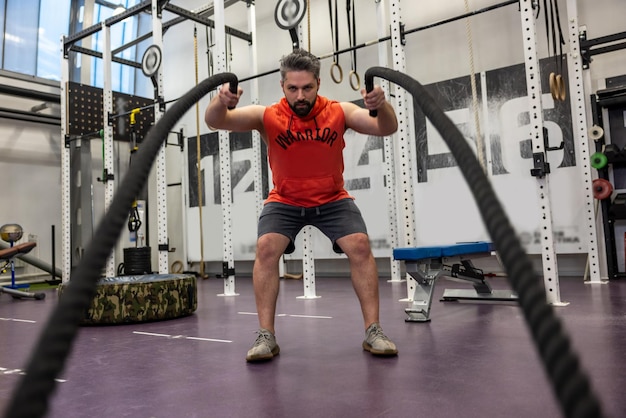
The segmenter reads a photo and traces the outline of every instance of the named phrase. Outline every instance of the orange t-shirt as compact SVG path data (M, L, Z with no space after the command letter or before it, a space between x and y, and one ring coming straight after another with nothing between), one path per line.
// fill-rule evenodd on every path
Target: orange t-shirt
M339 102L333 101L318 95L310 113L304 117L297 116L283 97L280 102L266 108L263 119L268 149L269 162L272 172L274 187L270 192L266 202L278 202L303 207L314 207L341 199L351 197L344 188L343 172L344 168L343 151L345 144L343 135L345 131L345 116Z

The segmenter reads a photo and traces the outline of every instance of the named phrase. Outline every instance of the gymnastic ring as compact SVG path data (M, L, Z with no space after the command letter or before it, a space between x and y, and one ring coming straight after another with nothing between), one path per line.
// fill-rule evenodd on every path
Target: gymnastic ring
M556 92L558 100L563 101L565 101L567 97L566 86L565 88L565 83L561 74L557 74L555 78L556 88Z
M358 91L360 88L360 78L357 72L353 70L349 72L349 79L350 85L353 90ZM355 86L354 80L356 80L356 84Z
M593 180L592 184L593 190L593 195L595 199L602 200L606 199L610 197L613 191L613 186L609 181L605 179L598 178Z
M183 263L179 260L175 260L171 265L170 269L172 274L179 274L183 272Z
M590 129L589 132L589 136L592 140L597 141L601 139L604 135L604 132L603 128L597 125L593 125Z
M604 154L600 152L597 152L591 155L591 166L596 169L599 170L605 168L608 163L608 159L605 154Z
M343 78L343 72L342 68L337 62L333 62L330 69L330 75L334 82L338 84L342 82ZM335 74L335 67L339 72L338 78Z
M558 97L558 91L557 87L556 74L553 72L551 72L549 78L549 84L550 90L553 100L559 100Z

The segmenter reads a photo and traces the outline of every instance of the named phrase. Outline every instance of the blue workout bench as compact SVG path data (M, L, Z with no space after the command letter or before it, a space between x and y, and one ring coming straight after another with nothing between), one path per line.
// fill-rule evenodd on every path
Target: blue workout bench
M518 296L509 290L493 290L486 281L482 270L475 268L471 260L475 258L490 256L493 250L493 245L489 242L472 242L470 243L459 243L450 245L402 248L394 248L393 253L394 260L404 260L407 273L418 283L415 288L411 307L404 309L408 316L404 321L409 322L425 322L430 321L430 311L433 295L435 280L440 277L448 277L471 282L474 289L445 289L441 301L477 300L502 301L516 301Z

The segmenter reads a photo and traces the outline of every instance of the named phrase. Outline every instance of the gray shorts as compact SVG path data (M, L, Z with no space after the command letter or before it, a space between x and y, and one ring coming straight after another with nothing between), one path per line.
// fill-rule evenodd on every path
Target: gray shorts
M366 226L360 211L352 199L347 198L316 207L308 208L299 207L275 202L270 202L265 205L261 213L258 224L258 237L268 233L279 233L289 238L290 242L285 250L285 254L292 254L295 249L295 237L304 226L311 225L317 228L332 241L333 249L336 253L343 253L342 249L336 244L336 240L353 233L367 233Z

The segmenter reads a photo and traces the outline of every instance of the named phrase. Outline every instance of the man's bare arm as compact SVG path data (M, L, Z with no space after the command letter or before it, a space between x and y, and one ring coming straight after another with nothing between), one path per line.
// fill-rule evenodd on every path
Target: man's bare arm
M398 124L395 112L390 103L386 100L384 92L378 85L370 92L361 91L364 99L365 109L349 102L341 102L346 119L346 126L362 134L380 136L387 136L393 134L398 129ZM369 110L377 110L377 116L373 117L369 115Z
M211 129L221 129L238 132L243 132L252 130L256 130L264 134L263 127L263 114L266 107L259 105L250 105L239 108L236 107L243 90L239 87L237 94L230 92L228 82L218 90L218 94L213 98L207 107L205 113L205 122Z

